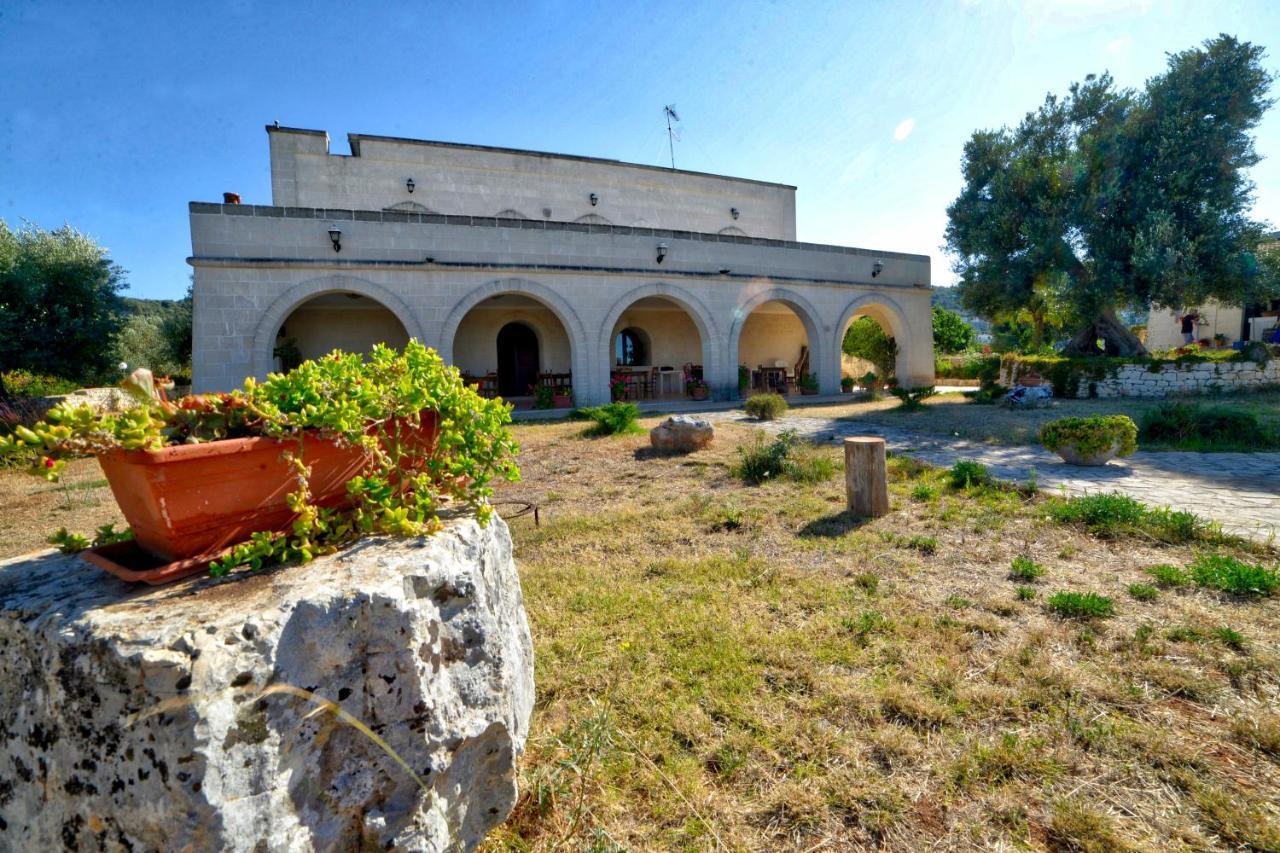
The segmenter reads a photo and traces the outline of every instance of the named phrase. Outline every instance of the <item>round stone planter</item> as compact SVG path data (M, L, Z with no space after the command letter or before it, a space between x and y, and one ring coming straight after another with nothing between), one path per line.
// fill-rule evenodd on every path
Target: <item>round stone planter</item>
M1055 451L1067 464L1082 466L1099 466L1104 465L1118 456L1120 448L1119 442L1114 442L1112 446L1101 451L1088 455L1081 454L1074 443L1061 446Z

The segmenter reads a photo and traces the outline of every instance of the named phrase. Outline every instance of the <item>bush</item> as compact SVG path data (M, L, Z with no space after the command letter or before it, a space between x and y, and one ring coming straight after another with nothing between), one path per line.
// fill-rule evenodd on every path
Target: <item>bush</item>
M901 400L899 409L910 411L917 411L924 408L923 400L935 395L936 391L934 386L927 386L922 388L909 389L894 387L891 392Z
M894 371L898 349L895 339L887 335L877 322L871 318L866 316L856 319L846 330L842 345L845 354L871 362L880 377L889 377Z
M1280 574L1257 564L1251 564L1230 556L1206 554L1197 558L1189 567L1191 577L1198 585L1237 595L1270 595L1280 587Z
M744 408L747 414L759 420L775 420L788 410L787 400L779 394L769 393L754 396L745 401Z
M932 323L933 339L936 350L943 353L952 353L961 352L973 345L976 335L975 329L956 312L934 305L932 309Z
M1045 504L1050 518L1058 523L1083 525L1092 534L1103 537L1110 537L1123 534L1143 534L1173 544L1197 541L1221 541L1225 538L1219 525L1189 512L1171 510L1167 508L1150 508L1129 496L1116 492L1084 495L1067 499L1052 499Z
M992 481L991 475L985 465L971 460L958 460L949 470L948 475L951 486L958 489L987 485Z
M1114 605L1112 599L1095 593L1059 592L1049 597L1047 603L1049 610L1065 618L1086 619L1111 617L1114 613Z
M973 354L962 357L951 357L940 355L935 358L935 374L936 378L977 380L985 384L992 384L998 379L1000 366L1000 356Z
M1017 556L1012 560L1010 573L1013 578L1028 581L1033 581L1045 575L1045 568L1028 557L1024 556Z
M1185 450L1254 450L1280 447L1280 433L1266 428L1252 413L1223 406L1206 406L1183 402L1166 402L1147 411L1141 419L1140 435L1144 442L1167 444Z
M1151 575L1158 585L1166 587L1181 587L1189 585L1190 579L1183 569L1169 564L1161 564L1147 568L1147 573Z
M62 395L76 391L81 387L80 383L59 377L32 373L21 369L3 372L3 385L12 396L23 398L33 398Z
M1118 456L1131 455L1136 449L1137 428L1132 419L1124 415L1077 417L1059 419L1045 424L1040 431L1040 440L1047 449L1055 452L1065 446L1073 445L1081 456L1092 456L1106 451L1113 447L1118 447Z
M579 413L594 422L593 426L586 431L589 435L635 434L642 431L637 422L640 413L638 408L634 403L624 402L614 402L605 405L580 409Z
M749 444L738 448L739 460L731 472L745 482L754 485L770 480L784 478L805 483L818 483L830 478L837 469L836 462L816 448L800 440L794 430L785 430L770 441L762 433L756 433Z
M1152 585L1140 583L1129 584L1127 589L1131 597L1139 601L1150 601L1158 598L1158 590Z

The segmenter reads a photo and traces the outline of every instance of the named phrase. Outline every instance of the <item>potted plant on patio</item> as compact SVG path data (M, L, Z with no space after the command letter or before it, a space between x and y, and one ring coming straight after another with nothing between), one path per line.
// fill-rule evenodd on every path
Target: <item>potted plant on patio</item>
M553 389L552 402L553 407L557 409L563 409L572 408L573 404L573 397L571 389L565 386L560 386Z
M1045 423L1040 432L1040 440L1045 447L1061 456L1065 462L1072 465L1093 466L1103 465L1118 456L1129 456L1136 450L1137 426L1130 417L1123 415L1065 418Z
M797 383L802 395L817 395L819 388L818 381L816 375L812 373L805 373L799 378Z
M709 393L709 388L707 384L704 380L695 377L691 377L687 379L685 384L687 392L694 401L702 401L708 399Z
M745 364L738 364L738 388L740 397L745 397L751 385L751 369Z
M855 382L853 377L845 374L841 379L841 392L845 394L851 394Z
M516 448L507 431L511 407L500 401L483 399L431 350L412 340L401 353L379 344L368 356L336 352L260 382L248 378L242 390L167 401L147 371L136 371L126 383L139 404L121 413L95 413L88 405L57 405L33 428L17 427L0 441L0 455L25 460L33 472L56 482L68 456L96 455L136 541L107 545L88 554L91 561L128 580L165 582L206 568L220 574L236 566L311 559L368 533L415 535L439 530L438 509L449 504L469 506L485 521L491 511L486 501L494 476L519 477L512 458Z
M553 389L549 386L545 385L529 386L534 399L533 408L541 410L550 409L555 405Z
M609 387L610 389L611 401L616 402L625 400L627 395L627 385L624 377L616 373L611 375Z

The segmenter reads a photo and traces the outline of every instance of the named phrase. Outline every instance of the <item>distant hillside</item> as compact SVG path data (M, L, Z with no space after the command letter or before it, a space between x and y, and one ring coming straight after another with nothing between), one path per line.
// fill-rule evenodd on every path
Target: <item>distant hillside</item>
M153 299L130 297L121 297L130 315L149 317L153 316L158 317L165 315L179 306L182 300L162 299Z

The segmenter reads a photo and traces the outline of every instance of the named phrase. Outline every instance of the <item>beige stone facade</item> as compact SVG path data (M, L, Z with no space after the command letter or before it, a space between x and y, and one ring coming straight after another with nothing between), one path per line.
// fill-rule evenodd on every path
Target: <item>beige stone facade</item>
M277 353L288 342L305 358L336 348L362 351L381 339L393 345L417 337L469 374L502 373L509 394L532 373L569 373L578 404L606 402L623 329L639 348L637 365L674 368L697 364L717 399L738 396L738 366L797 366L803 353L824 394L838 391L843 332L856 316L870 315L899 341L898 378L907 386L933 383L929 257L918 255L794 242L794 187L585 158L353 135L351 157L331 154L324 133L271 127L273 205L191 203L195 312L194 380L197 391L226 390L282 366Z

